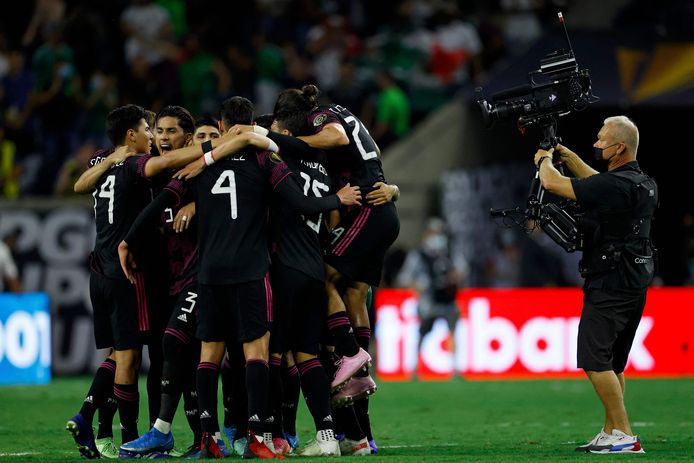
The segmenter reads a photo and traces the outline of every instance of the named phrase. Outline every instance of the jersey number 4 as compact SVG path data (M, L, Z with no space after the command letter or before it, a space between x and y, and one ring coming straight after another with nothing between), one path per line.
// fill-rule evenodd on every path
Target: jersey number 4
M211 194L228 194L230 201L230 213L232 219L236 219L238 215L236 188L235 175L233 170L225 170L220 175L211 190Z
M115 187L115 175L108 175L105 180L100 189L95 189L93 193L94 198L95 202L94 204L95 214L96 218L96 210L98 198L104 198L108 199L108 223L113 225L114 221L114 209Z

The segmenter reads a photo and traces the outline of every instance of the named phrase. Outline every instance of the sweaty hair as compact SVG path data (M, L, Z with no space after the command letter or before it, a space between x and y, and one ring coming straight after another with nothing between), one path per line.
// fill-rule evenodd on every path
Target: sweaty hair
M168 105L160 110L156 117L157 121L165 117L172 117L177 119L179 125L185 133L194 133L195 124L194 119L188 110L180 106Z
M611 133L614 137L614 141L619 142L623 142L626 146L628 151L635 156L638 148L639 140L639 133L638 129L632 120L625 116L624 115L610 117L604 120L604 125L609 125L611 129Z
M301 136L310 134L306 113L294 111L289 112L285 111L277 114L275 120L281 130L286 129L294 136Z
M320 93L318 87L312 84L308 84L299 89L286 89L279 94L273 113L278 114L282 112L288 112L295 111L307 113L311 111L317 106Z
M242 97L236 96L223 101L221 109L221 117L227 129L236 124L251 125L253 118L254 106L251 101Z
M196 129L203 126L209 126L218 127L218 120L212 116L210 115L205 115L196 119L195 123L195 127Z
M108 114L106 124L106 132L108 137L115 146L123 145L127 132L131 129L137 131L142 119L147 119L147 112L140 106L132 104L128 104L114 109Z
M258 116L254 119L254 123L257 125L269 130L271 126L274 119L274 115L269 113L267 114L263 114Z

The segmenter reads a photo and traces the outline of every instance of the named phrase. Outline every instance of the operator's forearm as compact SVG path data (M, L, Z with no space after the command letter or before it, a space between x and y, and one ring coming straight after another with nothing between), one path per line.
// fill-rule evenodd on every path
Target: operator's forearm
M576 198L571 181L571 179L560 174L558 170L553 166L551 162L546 160L540 164L539 176L542 186L549 192L565 198L575 200Z
M566 158L562 158L567 168L578 178L585 178L597 174L598 172L592 168L586 163L577 155L573 153Z
M314 135L297 137L313 148L322 149L331 149L341 146L345 146L349 144L349 139L346 134L343 127L341 125L333 123L326 126L318 133Z

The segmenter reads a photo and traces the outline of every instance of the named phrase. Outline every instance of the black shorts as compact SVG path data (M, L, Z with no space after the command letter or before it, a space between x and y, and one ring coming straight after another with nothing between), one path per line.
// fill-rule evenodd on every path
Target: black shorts
M385 254L399 234L400 224L395 206L391 202L381 206L371 207L361 207L347 213L332 231L325 258L325 262L334 268L341 274L353 281L365 282L373 286L380 285Z
M270 352L275 353L281 353L290 350L294 352L302 352L313 355L318 355L319 338L327 306L327 299L324 282L310 277L303 272L276 262L271 270L274 303L273 312L274 318L270 341Z
M172 310L165 332L176 337L182 342L186 344L195 339L199 309L198 298L198 286L196 282L185 287L178 295L171 298L172 302L171 304Z
M196 334L199 340L209 342L225 342L229 345L236 342L249 342L261 337L269 330L272 319L272 291L269 281L269 276L263 279L228 285L208 285L200 283L198 287L199 304L198 323Z
M138 284L134 285L126 280L108 278L93 271L90 274L90 295L94 317L94 333L97 349L112 347L118 350L139 349L146 340L149 333L149 321L145 294L141 274L138 274Z
M588 371L613 371L618 374L624 371L637 328L641 319L646 299L646 289L630 290L619 290L586 288L584 292L584 304L579 325L577 353L578 367Z

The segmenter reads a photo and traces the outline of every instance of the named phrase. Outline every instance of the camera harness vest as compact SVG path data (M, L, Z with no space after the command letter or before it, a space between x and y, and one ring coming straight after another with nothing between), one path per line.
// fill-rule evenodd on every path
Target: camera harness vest
M584 255L579 265L579 270L583 276L589 276L616 269L621 259L623 251L630 244L638 245L640 241L646 240L653 254L655 250L651 242L651 225L654 213L658 203L657 185L653 179L634 166L610 174L632 183L630 207L607 212L598 208L587 212L583 218L584 233L585 241L591 245L584 247ZM634 259L630 259L629 264L644 264L652 261L654 255L635 255Z

